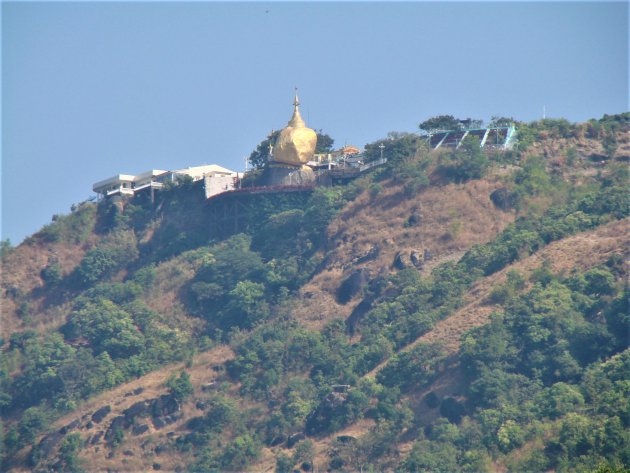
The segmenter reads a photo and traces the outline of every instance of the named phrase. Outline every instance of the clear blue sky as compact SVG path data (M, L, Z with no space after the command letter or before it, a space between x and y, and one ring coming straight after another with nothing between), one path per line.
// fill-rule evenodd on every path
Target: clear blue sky
M545 104L548 116L578 121L628 110L628 6L627 2L435 3L20 3L2 2L2 237L17 243L49 221L53 213L67 213L71 204L90 197L92 183L118 173L135 174L148 169L173 169L212 162L241 171L245 158L270 130L283 127L290 117L293 87L298 85L306 124L330 134L338 144L363 145L385 136L388 131L417 131L417 123L437 114L488 119L493 115L505 115L528 121L540 118Z

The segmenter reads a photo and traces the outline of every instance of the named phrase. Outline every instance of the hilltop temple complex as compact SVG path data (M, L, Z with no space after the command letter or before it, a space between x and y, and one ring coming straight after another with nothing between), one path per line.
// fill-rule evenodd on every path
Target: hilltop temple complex
M348 181L374 167L384 164L388 158L382 154L387 145L381 144L381 159L366 160L364 154L359 149L352 146L345 146L338 150L323 154L316 154L317 133L306 125L299 109L300 104L296 89L293 104L293 113L286 126L279 131L275 140L270 146L268 163L262 175L253 185L257 186L258 192L284 190L288 188L303 188ZM203 181L204 196L208 199L229 191L249 191L241 188L244 173L236 172L214 164L191 167L174 171L152 170L136 175L120 174L93 184L93 190L99 198L114 196L133 196L140 192L150 192L152 200L154 190L162 189L165 183L191 179L195 182ZM512 123L501 126L493 126L482 128L466 128L461 126L456 130L432 130L423 136L431 150L459 148L467 137L477 137L481 148L509 149L515 141L516 129Z
M315 182L316 178L312 168L307 164L313 161L317 142L317 133L312 129L307 127L299 111L299 99L296 91L293 103L294 107L293 114L286 127L281 130L272 146L270 163L263 177L263 182L268 186L287 185L303 185Z

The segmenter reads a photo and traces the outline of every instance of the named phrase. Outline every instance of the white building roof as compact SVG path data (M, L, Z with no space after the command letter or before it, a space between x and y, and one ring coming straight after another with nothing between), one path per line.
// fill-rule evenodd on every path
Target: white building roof
M112 185L123 182L133 182L136 176L132 175L119 174L103 180L98 182L93 185L93 191L99 192L99 189L107 188Z
M161 175L167 172L168 171L162 170L157 170L153 169L155 170L146 171L135 176L134 181L136 181L151 177L153 177Z
M196 176L203 177L203 175L214 172L219 173L234 175L237 173L221 166L214 164L210 165L205 165L190 167L174 171L172 172L175 174L184 174L189 175L194 177Z

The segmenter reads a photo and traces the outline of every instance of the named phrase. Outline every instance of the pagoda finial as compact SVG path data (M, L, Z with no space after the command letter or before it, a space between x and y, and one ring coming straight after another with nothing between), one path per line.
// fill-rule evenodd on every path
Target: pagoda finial
M294 99L294 107L296 107L296 109L299 105L300 104L298 94L298 88L296 87L293 89L295 90Z
M294 104L294 111L292 116L288 124L288 126L299 128L297 127L306 127L305 123L300 114L299 109L299 103L300 105L299 98L297 92L297 87L295 87Z

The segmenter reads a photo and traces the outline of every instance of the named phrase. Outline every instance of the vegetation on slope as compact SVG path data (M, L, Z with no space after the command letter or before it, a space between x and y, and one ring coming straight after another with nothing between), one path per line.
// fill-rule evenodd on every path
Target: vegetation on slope
M278 471L319 468L479 471L492 469L493 460L516 471L589 469L603 463L628 465L627 412L627 298L625 267L613 256L605 264L558 275L543 266L528 278L514 272L490 293L497 310L490 323L464 335L460 351L454 354L439 343L412 343L463 306L463 295L478 282L553 242L628 216L626 167L609 166L610 171L592 176L587 157L573 156L558 167L530 151L546 139L579 139L622 142L627 120L622 115L579 126L551 120L521 127L521 147L515 152L482 152L474 141L467 141L459 150L431 153L415 135L391 134L386 143L387 165L345 187L318 189L311 194L258 196L244 216L244 233L210 237L211 214L191 181L165 190L154 204L147 199L82 205L69 216L58 219L24 245L4 252L3 264L15 264L28 253L62 241L81 246L81 261L46 260L35 283L3 279L3 291L21 322L3 342L0 403L6 426L3 442L5 466L17 469L24 447L37 446L29 451L30 465L78 472L88 439L68 428L55 437L38 437L56 416L72 411L89 397L177 361L193 362L195 352L229 343L235 356L225 364L224 384L202 393L184 371L166 382L168 402L189 417L161 447L196 471L242 471L273 455ZM500 210L518 217L491 241L471 247L460 260L438 264L428 275L412 267L375 275L350 296L362 303L350 322L334 317L320 330L308 329L295 314L302 286L320 272L333 252L326 226L359 195L367 206L377 205L385 186L399 188L401 200L413 200L430 188L459 184L491 174L502 183L491 199ZM118 449L139 425L128 410L114 429L113 419L101 455ZM431 383L453 369L463 373L458 396L431 396ZM412 395L429 390L422 402L439 412L439 419L428 424L413 410ZM336 434L361 419L371 421L372 431L358 438ZM141 464L154 466L157 450L143 453ZM149 398L135 408L142 413L158 401ZM37 327L52 312L57 323ZM377 142L366 146L367 152L381 152ZM328 449L320 452L317 442L326 438ZM156 422L144 432L159 432ZM377 377L365 376L379 365ZM192 403L201 415L190 415ZM24 303L36 308L27 315Z

